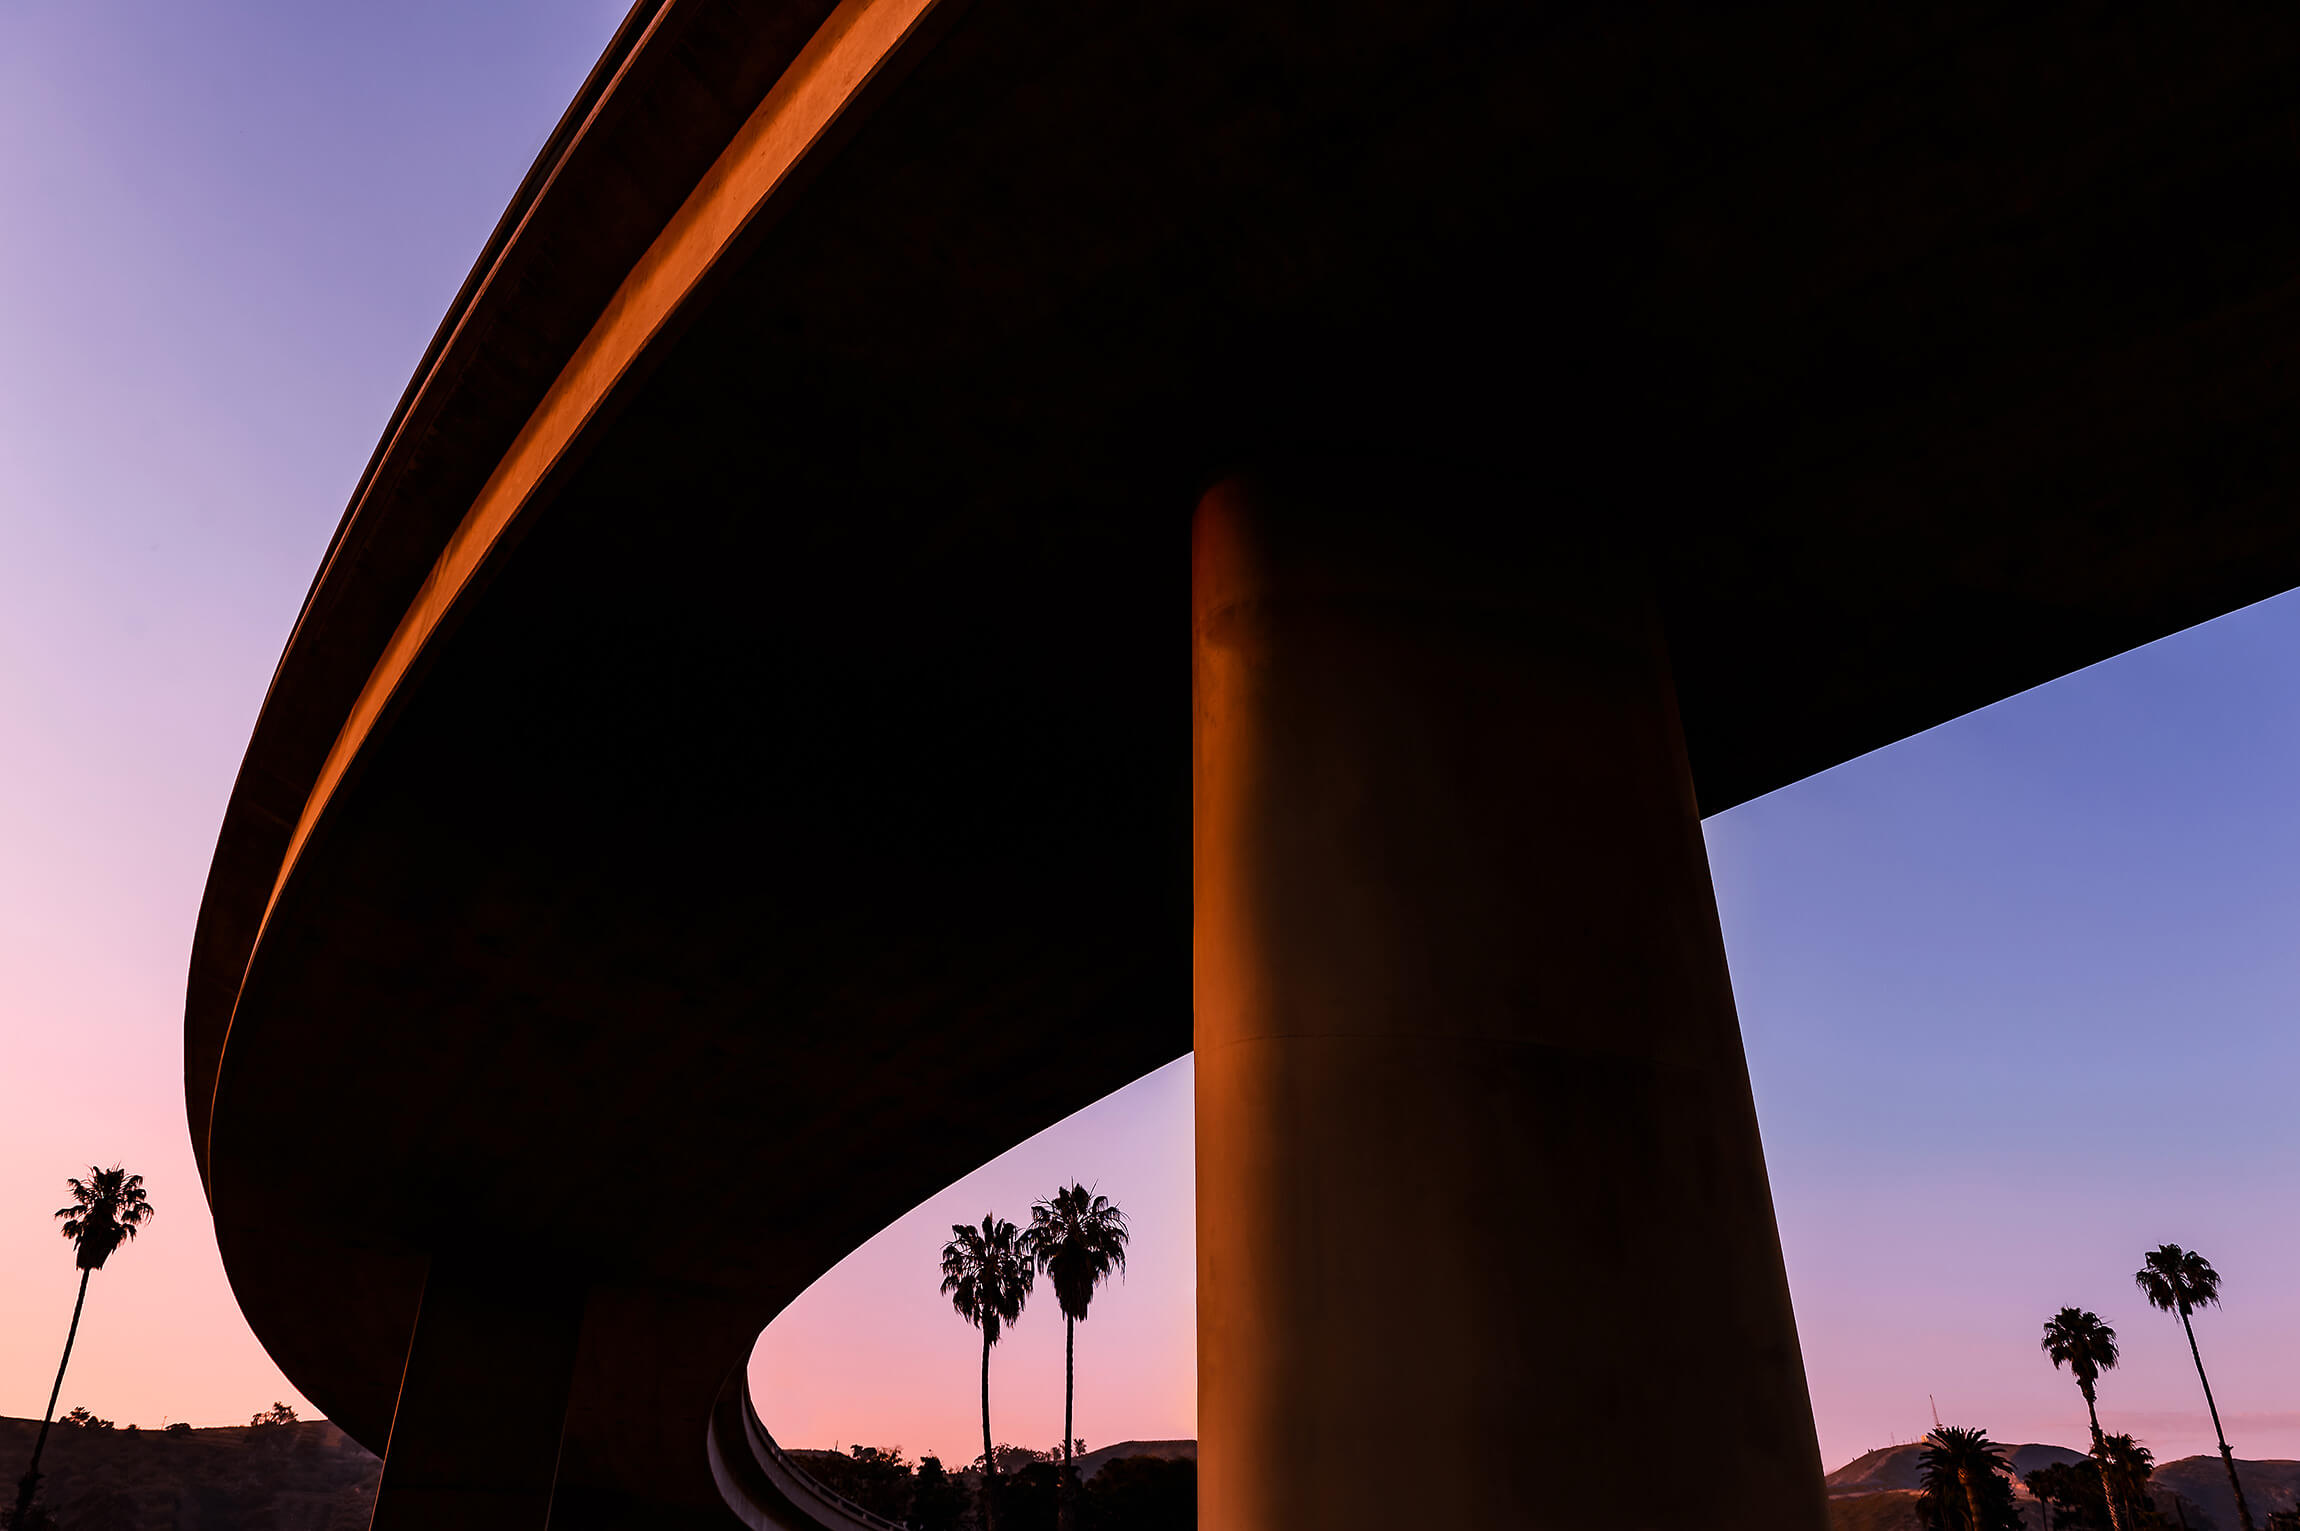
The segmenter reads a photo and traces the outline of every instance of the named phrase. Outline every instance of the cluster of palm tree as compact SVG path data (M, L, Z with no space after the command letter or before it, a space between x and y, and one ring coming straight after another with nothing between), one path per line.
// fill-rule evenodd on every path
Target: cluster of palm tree
M2046 1321L2040 1345L2056 1369L2067 1368L2087 1405L2094 1464L2112 1531L2135 1531L2152 1518L2144 1488L2152 1459L2129 1435L2107 1435L2100 1424L2097 1399L2100 1377L2120 1362L2116 1331L2096 1313L2072 1306L2063 1308ZM2011 1467L1984 1431L1947 1427L1929 1434L1922 1463L1926 1500L1936 1522L1977 1531L2019 1526L2010 1490ZM2201 1358L2192 1323L2196 1310L2219 1304L2221 1277L2204 1256L2168 1243L2148 1252L2133 1280L2150 1306L2178 1317L2195 1363L2243 1531L2256 1530Z
M2221 1277L2203 1255L2168 1243L2148 1252L2133 1280L2151 1307L2178 1316L2198 1374L2243 1531L2254 1531L2254 1525L2203 1364L2191 1321L2196 1309L2219 1304ZM2046 1322L2041 1346L2056 1368L2068 1367L2087 1404L2093 1447L2114 1531L2126 1531L2125 1518L2110 1482L2111 1459L2098 1418L2096 1395L2100 1374L2115 1367L2120 1357L2114 1330L2096 1314L2068 1306Z
M1068 1531L1075 1518L1074 1429L1075 1329L1087 1317L1094 1292L1114 1273L1123 1273L1130 1231L1116 1204L1075 1182L1032 1206L1032 1221L1026 1229L987 1213L979 1226L955 1225L941 1255L942 1289L959 1315L982 1332L981 1403L983 1430L982 1508L985 1531L994 1531L998 1469L990 1422L990 1355L1001 1334L1019 1320L1041 1272L1050 1280L1065 1321L1064 1420L1058 1521Z
M2105 1434L2101 1439L2108 1471L2104 1474L2097 1469L2098 1456L2079 1459L2085 1465L2049 1463L2025 1474L2024 1481L2045 1512L2045 1531L2109 1531L2120 1524L2122 1531L2172 1531L2154 1502L2149 1485L2155 1464L2153 1454L2127 1434Z
M64 1352L27 1471L19 1481L17 1497L7 1516L7 1525L29 1531L43 1518L35 1507L41 1461L84 1308L90 1278L125 1243L133 1239L154 1214L140 1176L128 1174L118 1165L108 1170L92 1165L88 1179L67 1178L71 1203L55 1212L63 1238L72 1246L80 1280Z

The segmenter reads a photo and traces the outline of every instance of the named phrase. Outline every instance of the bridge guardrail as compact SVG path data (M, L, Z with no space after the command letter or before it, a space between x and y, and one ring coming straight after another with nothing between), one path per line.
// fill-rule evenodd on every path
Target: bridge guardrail
M871 1531L908 1531L907 1523L882 1516L822 1483L777 1443L757 1415L745 1376L741 1385L744 1428L754 1454L775 1484L800 1510L812 1513L814 1506L802 1502L802 1495L831 1512L830 1517L817 1516L826 1531L849 1531L857 1525Z

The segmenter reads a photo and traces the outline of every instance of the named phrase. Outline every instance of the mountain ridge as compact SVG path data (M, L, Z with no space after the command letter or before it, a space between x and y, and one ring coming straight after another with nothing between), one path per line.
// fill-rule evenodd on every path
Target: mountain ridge
M1922 1441L1872 1449L1826 1475L1831 1531L1917 1531L1921 1524L1916 1511ZM2223 1464L2217 1455L2196 1455L2158 1464L2151 1480L2152 1493L2162 1514L2191 1531L2235 1531L2239 1524ZM2276 1511L2300 1507L2300 1460L2238 1458L2236 1464L2256 1526ZM2042 1510L2017 1477L2049 1463L2086 1460L2083 1450L2045 1443L2026 1443L2004 1447L2016 1470L2016 1495L2032 1527L2043 1528Z
M67 1531L287 1531L366 1531L372 1516L380 1461L330 1422L182 1430L92 1429L60 1424L51 1431L42 1462L41 1501ZM0 1417L0 1481L11 1487L30 1460L39 1421Z

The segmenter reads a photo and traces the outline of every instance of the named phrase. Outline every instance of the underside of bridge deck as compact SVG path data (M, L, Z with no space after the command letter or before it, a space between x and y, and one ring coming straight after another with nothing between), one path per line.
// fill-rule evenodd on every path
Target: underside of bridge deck
M1193 1046L1193 780L1205 918L1205 766L1185 663L1192 507L1218 482L1326 486L1404 547L1506 531L1495 569L1551 568L1527 548L1601 549L1651 661L1633 682L1682 793L1588 805L1571 770L1476 786L1493 812L1523 791L1629 839L1723 808L2093 660L2300 583L2300 153L2290 98L2300 19L2277 11L1950 6L1901 17L1818 5L1613 7L1184 0L1152 7L646 0L543 155L393 420L286 650L225 823L193 952L186 1097L227 1267L255 1329L309 1398L372 1447L393 1439L421 1294L532 1270L579 1300L557 1472L566 1515L720 1514L704 1442L725 1381L766 1319L872 1231L980 1161ZM1493 1188L1582 1187L1559 1219L1617 1219L1624 1282L1739 1239L1747 1366L1787 1368L1765 1385L1782 1463L1810 1448L1763 1183L1721 968L1699 867L1679 864L1678 926L1615 902L1609 950L1702 1035L1704 1081L1670 1085L1715 1123L1630 1165L1575 1134L1510 1130L1452 1151L1508 1159ZM1500 708L1594 728L1529 575L1485 634L1526 661L1483 690L1470 645L1427 673L1474 741ZM1209 1524L1289 1527L1270 1474L1309 1472L1336 1439L1262 1445ZM1325 1075L1280 1050L1228 1106L1245 1157ZM1600 1345L1482 1385L1481 1408L1593 1378ZM1476 1002L1534 1027L1494 926ZM1612 1406L1541 1423L1552 1448L1601 1460ZM714 1216L666 1186L774 1187L759 1216ZM1205 1405L1210 1438L1248 1392L1308 1384L1264 1367ZM1367 800L1408 819L1445 795L1409 772ZM1342 1194L1320 1161L1253 1162L1305 1193ZM1491 1107L1522 1128L1560 1076L1528 1065L1529 1093ZM1382 887L1370 840L1319 875ZM1403 1134L1393 1188L1440 1173ZM1363 1111L1370 1076L1350 1075L1327 1103ZM1635 1006L1592 977L1574 1004ZM1270 981L1304 984L1307 935Z

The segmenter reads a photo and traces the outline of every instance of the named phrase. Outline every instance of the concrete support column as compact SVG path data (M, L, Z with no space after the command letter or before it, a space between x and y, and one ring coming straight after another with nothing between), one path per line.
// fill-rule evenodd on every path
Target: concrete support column
M1216 1531L1395 1531L1399 1527L1580 1528L1639 1520L1728 1531L1817 1531L1826 1524L1815 1434L1663 641L1635 560L1526 529L1525 497L1392 477L1218 487L1199 507L1193 546L1195 929L1201 1524Z
M478 1271L460 1271L438 1255L429 1274L399 1393L371 1528L380 1531L543 1531L550 1521L552 1497L582 1315L582 1291L540 1280L514 1260L489 1261Z

